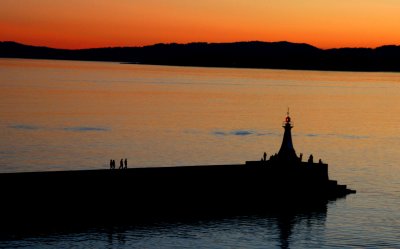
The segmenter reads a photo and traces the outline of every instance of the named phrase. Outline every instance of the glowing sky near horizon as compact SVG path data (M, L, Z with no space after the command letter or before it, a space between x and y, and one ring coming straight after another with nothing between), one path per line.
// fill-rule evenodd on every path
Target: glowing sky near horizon
M287 41L308 43L321 48L344 47L374 47L386 44L400 44L400 1L396 0L205 0L198 1L180 0L71 0L67 1L57 0L0 0L0 41L15 41L28 44L65 48L80 48L114 46L139 46L157 43L215 42L252 41Z

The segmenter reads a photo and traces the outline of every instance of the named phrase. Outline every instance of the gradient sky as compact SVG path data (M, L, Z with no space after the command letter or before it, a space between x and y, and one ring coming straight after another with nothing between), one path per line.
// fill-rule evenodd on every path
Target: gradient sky
M199 1L181 0L70 0L0 0L0 41L7 41L11 40L34 45L41 45L62 48L80 48L114 46L139 46L157 43L166 43L175 42L182 43L202 41L207 42L225 42L259 40L264 41L278 41L305 42L321 48L344 47L374 47L386 44L400 44L400 0L203 0Z

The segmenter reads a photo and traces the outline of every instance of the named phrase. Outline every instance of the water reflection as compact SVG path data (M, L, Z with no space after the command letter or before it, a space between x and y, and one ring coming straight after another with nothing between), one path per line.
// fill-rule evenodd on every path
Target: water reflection
M66 243L69 247L112 248L154 248L161 247L165 248L188 247L215 248L245 248L266 247L270 248L315 247L323 240L327 213L327 204L324 203L315 207L288 211L284 210L274 210L262 213L252 214L244 214L236 216L216 217L194 217L182 219L168 219L156 220L149 222L117 224L83 228L79 226L52 231L53 228L46 230L36 230L22 234L3 234L3 239L0 244L0 248L5 248L27 246L33 246L43 248L63 247ZM295 205L289 209L296 209Z
M174 248L174 245L190 246L197 245L207 248L211 248L220 247L224 248L237 247L250 247L264 246L280 248L290 248L294 245L307 248L313 242L317 244L318 240L323 240L323 236L326 219L326 206L315 210L292 212L273 212L261 214L232 217L224 217L195 220L188 220L174 221L128 226L111 227L107 228L108 244L106 247L128 247L132 246L149 247L162 245L163 248ZM306 240L312 237L312 241Z

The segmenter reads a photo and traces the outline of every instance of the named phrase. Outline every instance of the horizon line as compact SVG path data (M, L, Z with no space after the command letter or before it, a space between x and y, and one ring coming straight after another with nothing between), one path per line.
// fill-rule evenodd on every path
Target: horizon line
M0 42L1 43L14 43L27 46L42 47L54 49L69 50L82 50L91 49L114 48L140 48L153 46L158 45L170 45L175 44L179 45L198 44L226 44L259 42L260 43L282 43L299 44L308 45L321 50L345 49L374 49L386 46L400 46L400 44L384 44L379 46L373 47L366 47L358 46L360 47L354 46L355 47L347 46L343 47L321 48L311 44L303 42L293 42L285 40L277 41L267 41L255 40L227 42L209 42L201 41L181 43L177 42L162 42L145 45L136 46L132 45L106 46L97 47L75 48L65 48L42 45L29 44L17 41L7 40L0 41Z

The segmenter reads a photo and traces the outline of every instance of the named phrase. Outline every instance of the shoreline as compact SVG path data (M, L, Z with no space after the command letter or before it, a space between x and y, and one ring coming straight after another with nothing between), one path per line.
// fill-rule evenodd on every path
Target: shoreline
M397 62L397 58L400 57L400 46L392 45L387 45L375 48L351 48L321 49L308 44L285 42L261 42L257 41L249 42L218 43L158 44L141 47L114 47L79 49L59 49L26 45L14 42L4 42L0 43L0 58L41 59L111 62L126 64L156 65L165 66L200 67L262 69L327 71L342 72L400 72L400 66Z

